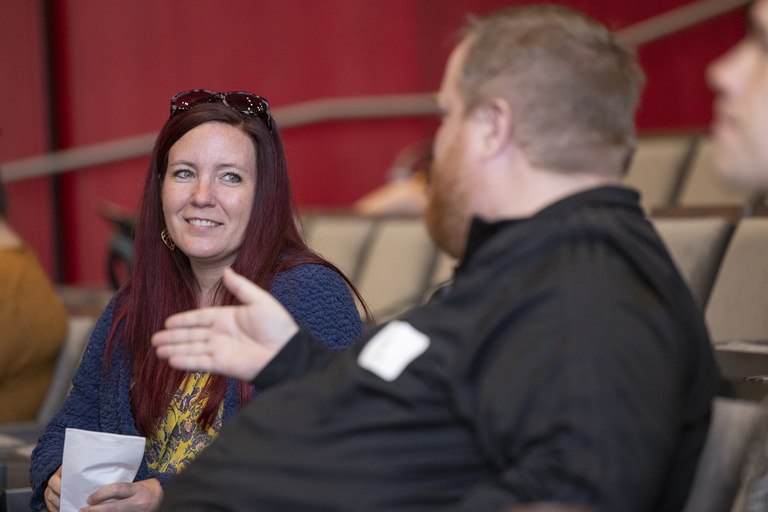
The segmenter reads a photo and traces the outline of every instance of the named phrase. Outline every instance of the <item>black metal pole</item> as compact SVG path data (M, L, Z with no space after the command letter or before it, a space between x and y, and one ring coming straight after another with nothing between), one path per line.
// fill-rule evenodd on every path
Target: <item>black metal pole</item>
M58 29L54 12L53 0L41 0L41 11L44 23L43 46L46 71L46 88L48 120L48 147L50 152L60 149L59 125L59 117L56 92L59 75L59 66L56 49L56 36ZM61 283L65 280L67 264L64 248L62 219L66 217L62 215L64 207L61 191L61 178L57 173L49 178L51 186L52 214L53 252L55 260L55 281Z

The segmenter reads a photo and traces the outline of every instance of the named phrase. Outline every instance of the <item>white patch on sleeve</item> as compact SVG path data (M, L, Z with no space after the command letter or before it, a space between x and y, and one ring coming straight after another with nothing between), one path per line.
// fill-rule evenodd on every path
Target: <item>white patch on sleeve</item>
M426 351L430 344L430 340L428 336L417 330L407 322L399 321L392 321L380 330L366 345L359 354L357 362L359 366L375 374L384 380L390 382L394 381L410 363Z

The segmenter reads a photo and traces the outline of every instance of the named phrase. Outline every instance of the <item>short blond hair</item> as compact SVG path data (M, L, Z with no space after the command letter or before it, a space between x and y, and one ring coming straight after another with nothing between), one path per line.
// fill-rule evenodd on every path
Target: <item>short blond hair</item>
M542 4L504 9L482 18L471 18L463 33L468 47L459 86L469 112L494 98L505 98L515 117L515 137L528 158L534 165L561 171L618 170L625 173L635 147L634 116L644 82L644 75L631 50L619 43L609 30L584 14L566 7Z

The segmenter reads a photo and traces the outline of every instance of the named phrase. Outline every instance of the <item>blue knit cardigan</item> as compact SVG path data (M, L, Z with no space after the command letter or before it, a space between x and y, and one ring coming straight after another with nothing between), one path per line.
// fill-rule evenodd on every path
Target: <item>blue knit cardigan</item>
M130 405L129 393L132 380L131 358L122 359L119 349L115 351L109 372L104 372L102 366L108 336L113 322L114 296L94 328L81 363L73 379L73 388L59 413L50 421L32 454L30 475L33 492L30 505L33 510L45 509L44 493L49 477L61 466L65 431L67 427L96 431L138 436ZM304 326L331 349L345 349L362 331L362 324L353 299L342 278L335 271L320 265L306 263L281 272L274 278L270 291L292 315L296 321ZM224 401L223 421L227 421L238 410L237 379L229 379ZM172 475L152 472L143 460L135 481L157 478L163 485Z

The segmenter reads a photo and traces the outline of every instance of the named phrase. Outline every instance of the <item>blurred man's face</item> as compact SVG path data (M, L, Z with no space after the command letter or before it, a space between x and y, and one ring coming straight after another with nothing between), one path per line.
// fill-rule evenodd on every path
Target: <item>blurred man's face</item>
M433 151L434 155L429 184L427 188L428 202L426 214L426 223L431 236L438 246L452 256L459 259L463 256L472 215L471 195L476 183L470 179L467 171L471 166L469 149L467 140L469 124L465 115L465 104L458 87L458 83L466 51L466 41L455 49L449 59L437 99L442 117L442 122L436 133Z
M723 179L734 186L759 191L768 190L768 0L756 0L751 11L752 28L748 36L728 52L710 65L708 71L708 81L717 95L712 133L716 169Z

